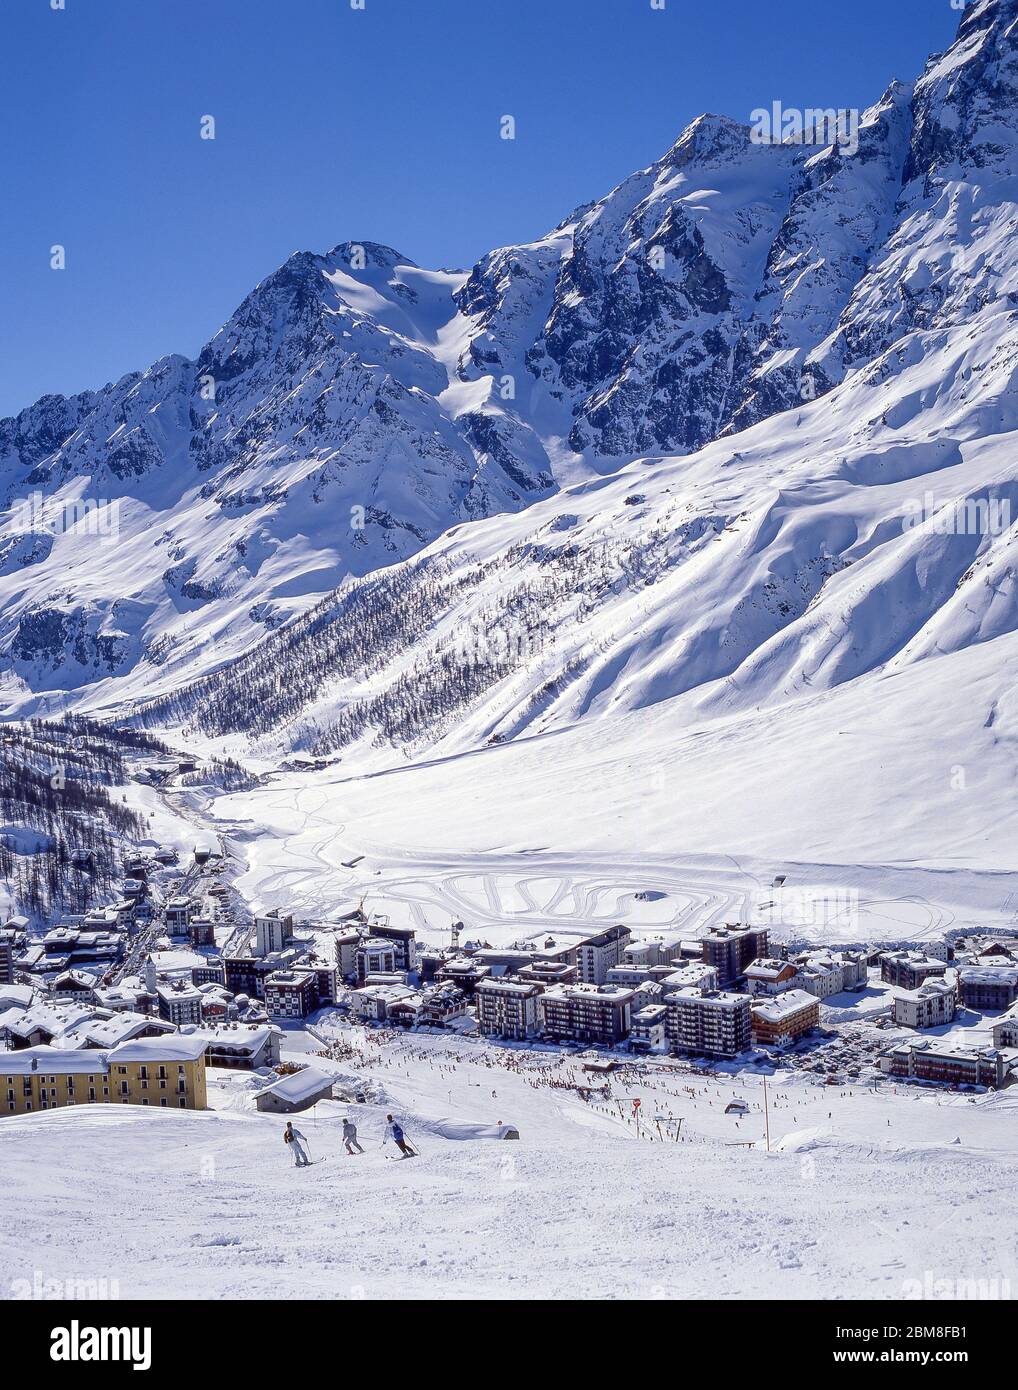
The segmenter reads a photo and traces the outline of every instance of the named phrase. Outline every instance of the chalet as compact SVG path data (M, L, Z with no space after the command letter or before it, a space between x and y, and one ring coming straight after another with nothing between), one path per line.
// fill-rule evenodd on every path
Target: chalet
M93 1006L74 1003L58 1004L40 1000L31 1004L27 1009L12 1008L0 1016L0 1037L5 1038L12 1049L33 1048L50 1044L59 1039L75 1026L102 1017L101 1013Z
M121 1011L104 1016L96 1017L76 1025L63 1034L59 1040L60 1046L74 1047L111 1048L128 1041L143 1037L159 1037L176 1031L172 1024L145 1014L127 1011Z
M457 1020L464 1018L470 1013L466 994L454 983L448 981L433 984L422 991L420 997L420 1010L418 1016L418 1026L446 1028L454 1025Z
M798 972L798 967L792 962L771 957L761 957L751 963L744 971L748 993L755 995L765 994L774 995L792 988Z
M281 1114L298 1113L307 1109L323 1099L332 1099L335 1078L308 1065L298 1071L282 1076L256 1093L256 1105L258 1110Z
M253 1070L275 1066L280 1061L280 1028L268 1024L258 1025L232 1023L216 1027L204 1026L188 1032L188 1036L204 1040L206 1064L210 1066Z

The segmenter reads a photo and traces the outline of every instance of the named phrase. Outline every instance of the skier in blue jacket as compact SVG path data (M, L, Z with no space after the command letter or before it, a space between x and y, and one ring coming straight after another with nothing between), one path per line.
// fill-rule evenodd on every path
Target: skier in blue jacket
M387 1124L383 1140L383 1146L392 1138L397 1146L405 1157L417 1156L415 1150L411 1147L406 1139L401 1125L395 1120L391 1114L386 1115Z

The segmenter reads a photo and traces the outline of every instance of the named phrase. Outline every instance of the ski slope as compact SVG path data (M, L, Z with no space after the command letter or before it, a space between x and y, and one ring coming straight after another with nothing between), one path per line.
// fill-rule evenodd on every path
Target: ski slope
M771 1154L761 1147L764 1131L759 1079L698 1077L667 1065L653 1078L613 1083L617 1100L597 1108L545 1082L583 1080L578 1061L526 1053L518 1071L519 1052L419 1035L388 1043L345 1029L361 1056L333 1065L347 1075L352 1066L374 1096L365 1106L329 1102L293 1119L308 1139L314 1166L295 1171L281 1141L284 1118L253 1111L254 1076L213 1071L209 1112L181 1115L124 1107L85 1108L0 1121L0 1288L35 1279L116 1281L120 1297L412 1298L903 1298L930 1272L938 1279L1009 1279L1018 1287L1004 1199L1018 1178L1012 1140L1016 1101L1007 1094L975 1101L885 1088L842 1092L779 1075L770 1086ZM380 1144L386 1109L396 1112L422 1151L418 1159L393 1161ZM340 1118L353 1111L366 1154L348 1159L341 1150ZM499 1121L519 1126L520 1142L456 1136ZM654 1140L638 1139L625 1114L637 1094ZM733 1097L746 1098L752 1112L739 1120L722 1112ZM289 1057L317 1044L305 1034L291 1034ZM673 1138L679 1116L685 1141Z

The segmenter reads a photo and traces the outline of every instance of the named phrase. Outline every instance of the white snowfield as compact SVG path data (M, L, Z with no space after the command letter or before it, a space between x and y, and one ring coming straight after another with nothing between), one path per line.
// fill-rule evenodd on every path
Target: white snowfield
M362 1040L362 1077L384 1088L384 1103L347 1106L330 1101L293 1118L307 1138L314 1166L296 1171L281 1139L285 1117L256 1114L252 1107L259 1078L232 1072L210 1072L212 1111L182 1115L108 1105L0 1121L0 1294L15 1298L49 1280L51 1289L115 1288L120 1297L426 1299L915 1298L943 1280L962 1297L997 1297L1018 1284L1011 1194L1018 1179L1013 1138L1017 1100L1005 1094L971 1100L928 1093L813 1086L781 1074L769 1086L772 1153L765 1152L759 1078L708 1078L662 1066L657 1079L613 1080L613 1101L589 1103L547 1081L603 1083L581 1072L582 1061L417 1036L385 1044ZM400 1119L421 1156L398 1161L381 1142L387 1109ZM347 1113L356 1120L364 1156L343 1154L340 1120ZM629 1117L638 1095L646 1138L638 1140ZM725 1105L736 1097L750 1104L748 1116L725 1116ZM519 1142L494 1139L499 1122L519 1128ZM506 1070L499 1062L523 1056L524 1071Z

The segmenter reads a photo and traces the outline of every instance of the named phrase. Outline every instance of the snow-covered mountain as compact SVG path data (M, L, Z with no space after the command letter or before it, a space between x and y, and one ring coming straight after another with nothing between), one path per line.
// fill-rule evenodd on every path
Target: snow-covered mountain
M950 775L925 755L935 746L953 766L996 757L987 823L1006 824L1018 729L1015 535L1010 519L1018 499L1018 0L980 0L963 11L957 42L910 86L895 82L861 119L857 149L753 143L750 127L715 115L697 119L663 157L535 243L493 251L467 274L423 271L384 247L345 243L326 256L297 255L258 288L192 364L176 357L94 394L42 401L0 427L5 497L119 499L120 537L103 547L82 532L25 534L9 513L0 536L0 636L11 708L63 690L91 709L137 709L148 722L326 753L356 748L362 766L520 742L519 768L548 734L565 766L629 753L638 765L709 729L758 749L789 734L830 756L843 708L928 713L894 789L917 805ZM978 841L971 800L942 833ZM746 766L765 789L768 760L752 756ZM508 761L481 758L498 786Z

